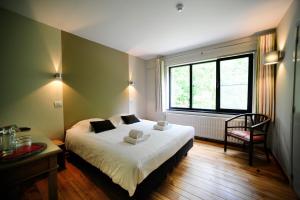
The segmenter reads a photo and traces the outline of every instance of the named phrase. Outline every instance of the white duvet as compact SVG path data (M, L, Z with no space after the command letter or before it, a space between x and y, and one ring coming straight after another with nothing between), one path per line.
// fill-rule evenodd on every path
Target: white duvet
M142 182L148 175L176 153L185 143L194 137L194 128L189 126L184 126L172 124L170 129L163 131L153 130L153 126L156 122L145 120L140 122L128 125L122 124L115 129L96 134L92 132L83 131L80 127L75 127L67 130L66 137L66 145L67 149L72 151L94 166L98 168L104 173L110 177L114 183L118 184L127 191L131 197L134 193L138 184ZM126 137L131 129L140 129L144 131L144 134L150 134L150 136L147 140L134 145L123 142L124 135Z

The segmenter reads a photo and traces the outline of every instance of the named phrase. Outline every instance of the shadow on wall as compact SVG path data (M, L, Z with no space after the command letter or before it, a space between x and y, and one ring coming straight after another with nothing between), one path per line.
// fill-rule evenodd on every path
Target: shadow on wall
M62 32L62 60L64 79L64 89L63 93L64 101L64 118L65 130L78 121L84 119L94 117L107 118L114 114L128 112L129 107L128 74L129 76L128 65L128 54L85 39L66 32Z
M126 113L128 112L124 111L121 111L127 106L126 102L115 105L117 106L112 107L108 107L108 110L106 110L106 114L100 113L102 112L89 112L89 110L95 110L95 104L91 99L84 95L69 84L68 85L68 81L63 81L63 89L64 101L68 102L68 107L71 108L76 109L76 112L72 112L72 116L71 120L68 120L67 123L65 121L65 130L69 128L76 123L81 120L87 119L90 118L102 118L106 119L115 114ZM124 99L124 97L128 98L129 96L129 91L131 90L131 86L128 86L124 88L124 89L119 95L116 99ZM65 115L69 115L68 110L65 111ZM97 90L96 88L95 86L95 90Z
M64 97L67 102L68 102L68 106L72 107L76 107L77 111L75 114L74 118L77 118L77 120L72 120L69 124L65 126L65 130L69 128L74 124L81 120L83 120L89 118L108 118L108 116L104 116L99 113L100 114L92 115L85 115L83 114L87 112L85 108L90 106L90 100L68 84L68 82L63 80L62 87L63 85ZM130 86L129 86L124 89L122 93L120 93L119 98L128 97L129 95ZM123 109L121 108L125 106L124 105L120 105L115 107L113 108L115 109L109 110L110 113L119 114L119 111ZM73 102L71 98L69 100L69 97L76 99L76 102ZM82 104L78 108L77 104Z

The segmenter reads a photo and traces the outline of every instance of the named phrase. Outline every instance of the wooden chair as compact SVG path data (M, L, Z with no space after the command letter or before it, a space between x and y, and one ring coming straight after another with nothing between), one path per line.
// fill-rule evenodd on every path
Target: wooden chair
M246 143L249 147L249 163L250 167L252 165L253 149L253 145L256 144L260 143L264 143L264 148L267 158L268 162L269 160L269 156L267 146L267 136L270 120L267 116L262 114L246 113L247 114L242 114L231 118L225 121L225 135L224 148L224 152L226 152L227 148L227 137L230 136L242 141L243 141L244 146ZM241 126L230 126L230 124L235 120L240 119L244 118L241 123L244 124Z

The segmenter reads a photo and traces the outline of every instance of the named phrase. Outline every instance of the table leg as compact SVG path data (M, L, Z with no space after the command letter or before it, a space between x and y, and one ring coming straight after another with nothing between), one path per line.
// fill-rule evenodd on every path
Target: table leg
M57 188L57 158L56 156L50 159L50 161L49 166L50 164L50 168L54 169L50 171L48 175L48 194L49 200L56 200L58 199Z

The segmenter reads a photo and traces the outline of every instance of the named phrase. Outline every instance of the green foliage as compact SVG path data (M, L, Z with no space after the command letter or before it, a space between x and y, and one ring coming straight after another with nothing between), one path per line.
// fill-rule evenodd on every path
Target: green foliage
M174 107L180 107L185 108L189 107L189 94L190 90L189 83L190 85L189 74L189 66L183 66L181 67L176 67L171 69L171 86L172 84L171 92L172 96L171 97L171 106Z
M193 108L206 109L215 109L216 107L215 103L216 101L216 62L207 62L209 63L205 63L193 65L193 76L192 80L193 80L192 86L193 92Z
M220 67L220 76L221 82L220 87L221 87L220 91L221 95L221 108L232 109L247 109L248 86L248 58L238 58L240 59L228 60L222 61Z

